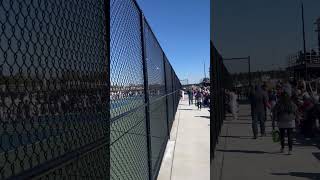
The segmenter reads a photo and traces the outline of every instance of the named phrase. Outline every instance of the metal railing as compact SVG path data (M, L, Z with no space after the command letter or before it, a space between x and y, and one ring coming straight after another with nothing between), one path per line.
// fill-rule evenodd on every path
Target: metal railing
M179 101L181 84L156 38L137 3L133 0L110 0L111 46L111 63L110 67L111 73L111 111L111 144L110 148L111 164L111 179L131 180L135 179L144 180L156 179L158 174L168 139Z
M0 179L109 179L109 119L109 35L109 1L93 0L52 0L38 1L10 0L0 2L0 90L1 94L0 105Z
M300 52L300 53L298 52L288 56L287 59L288 67L294 67L292 66L302 65L306 63L307 62L309 64L320 64L320 52L316 52L315 50L310 50L309 53L308 51L304 57L304 54Z

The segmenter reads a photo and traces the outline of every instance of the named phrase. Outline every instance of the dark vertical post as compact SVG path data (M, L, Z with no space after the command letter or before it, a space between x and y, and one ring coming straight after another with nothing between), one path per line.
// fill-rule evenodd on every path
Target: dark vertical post
M211 170L210 177L212 180L213 174L213 167L214 153L215 145L214 141L215 137L215 115L213 109L217 110L214 107L215 98L214 97L215 88L214 84L216 80L213 79L214 77L213 67L215 67L214 61L216 60L213 55L215 54L213 47L212 41L210 41L210 168Z
M320 55L320 17L319 17L316 22L315 25L316 23L317 27L316 32L318 32L318 55Z
M214 141L215 145L217 142L218 135L219 131L219 129L218 125L220 120L221 114L220 102L220 98L219 94L220 88L219 84L221 80L218 78L221 76L221 72L219 70L220 66L219 65L220 59L218 57L216 50L213 50L216 52L215 59L215 74L216 72L215 81L215 90L214 94L215 98L214 100L215 108L214 106L215 114L215 123L214 121L215 129L215 137ZM215 146L216 148L216 144Z
M219 58L217 62L217 77L218 81L217 82L217 109L219 113L218 112L217 118L217 122L216 129L217 127L216 143L218 143L218 137L220 133L220 127L222 116L221 98L221 83L222 79L221 78L223 74L222 70L221 65L223 59L221 59Z
M251 89L252 83L251 80L252 82L251 75L251 58L252 57L248 56L248 62L249 76L249 86Z
M303 46L304 54L305 70L305 80L307 80L307 66L306 51L306 47L305 32L305 26L304 22L305 24L304 17L304 9L303 4L301 1L302 16L302 21L303 37Z
M305 24L304 17L304 7L302 1L301 3L302 17L302 23L303 37L303 42L304 54L305 57L306 53L306 48L305 33L305 26L304 22Z
M105 74L106 80L106 84L107 94L106 98L107 98L106 106L107 116L107 125L106 129L107 139L107 156L110 160L110 125L111 127L110 116L110 91L111 84L110 79L110 0L105 0L104 2L105 22L105 38L106 47L107 51L105 52L106 54L106 59L107 63L106 68L106 76ZM110 169L110 162L111 161L107 160L107 168ZM109 179L110 175L110 170L109 172L108 170L106 179Z
M145 47L144 28L144 17L142 12L140 10L140 21L141 35L142 53L143 67L144 85L145 103L146 123L147 143L147 148L148 164L149 180L152 180L152 155L151 142L151 138L150 127L151 129L150 122L150 105L149 101L148 82L148 76L147 67L146 56Z
M173 116L174 114L173 119L175 119L175 94L174 79L174 72L172 66L171 68L171 74L172 88L172 98L173 104L172 102L173 106L172 105L173 112Z
M170 138L170 123L169 119L168 104L168 89L167 76L166 61L165 55L164 52L162 52L163 58L164 75L165 85L166 102L166 114L167 130L167 134L169 140Z

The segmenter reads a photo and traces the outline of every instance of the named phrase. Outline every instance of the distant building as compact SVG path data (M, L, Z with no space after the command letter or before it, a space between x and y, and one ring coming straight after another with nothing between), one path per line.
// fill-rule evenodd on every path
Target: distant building
M292 55L288 56L288 66L287 70L291 73L291 77L294 79L305 79L309 80L314 79L320 77L320 18L318 18L314 24L317 26L315 31L318 33L318 46L317 50L311 49L312 50L306 52L305 54L301 51Z
M295 54L288 56L288 65L287 69L290 73L291 77L295 79L313 79L319 77L320 77L320 54L314 50L311 50L304 55L301 51Z

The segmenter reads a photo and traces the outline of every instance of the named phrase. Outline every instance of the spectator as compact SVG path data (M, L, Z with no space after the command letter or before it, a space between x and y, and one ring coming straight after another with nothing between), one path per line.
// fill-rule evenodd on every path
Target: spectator
M237 112L238 112L237 97L236 92L235 94L235 89L234 89L229 93L230 97L229 105L231 109L231 110L234 120L237 120L238 118Z
M259 121L260 125L261 136L265 136L266 135L265 132L266 111L266 107L268 103L268 98L267 93L260 87L262 86L257 85L255 89L255 92L252 99L253 111L253 119L252 126L254 137L254 139L257 139L258 130L257 125Z
M314 125L314 122L312 118L312 113L313 107L314 105L310 96L306 95L304 96L303 97L303 103L300 111L303 112L304 120L303 118L302 127L302 133L307 137L313 137L314 135L313 129Z
M199 89L196 94L196 98L198 110L201 110L202 106L202 103L203 95L200 89Z
M291 98L291 88L287 86L288 87L284 87L284 91L281 95L279 101L276 105L274 109L274 116L273 121L277 121L277 124L280 131L281 151L282 152L284 152L285 140L285 134L287 134L288 138L288 143L289 149L288 154L292 153L293 140L292 139L293 128L295 128L295 119L297 112L297 107L294 103ZM273 129L275 128L273 125Z
M189 105L193 104L193 94L192 90L188 90L188 93Z

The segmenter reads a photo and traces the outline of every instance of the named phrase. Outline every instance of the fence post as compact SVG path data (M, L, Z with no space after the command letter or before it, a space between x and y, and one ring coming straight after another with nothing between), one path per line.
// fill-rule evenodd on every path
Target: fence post
M163 59L164 73L165 86L166 102L166 114L167 130L167 134L169 140L170 138L170 123L169 119L168 104L168 89L167 76L166 63L165 54L166 53L162 52Z
M106 30L105 41L107 50L106 55L107 60L107 64L106 68L107 68L106 72L107 82L106 87L108 95L106 96L107 98L106 109L107 107L107 116L108 122L106 130L107 132L107 152L109 160L107 160L107 167L109 170L111 166L110 159L111 159L110 152L110 131L111 127L110 114L110 89L111 85L110 74L110 67L111 61L110 56L111 58L110 49L111 38L110 33L110 0L105 0L104 2L105 20L106 26ZM110 171L108 171L107 174L107 178L110 178Z
M175 119L175 107L174 109L175 103L175 96L174 98L175 95L174 90L175 92L174 85L173 71L172 67L170 68L171 72L171 78L172 90L171 94L172 92L171 97L172 95L172 105L173 119Z
M147 66L146 57L145 46L144 27L144 17L142 12L140 10L140 19L141 37L141 41L142 47L141 45L142 51L143 70L144 84L145 104L146 125L146 130L147 136L146 134L147 142L147 148L148 164L149 180L152 180L152 155L151 142L150 123L150 106L149 101L148 82L148 77Z
M251 77L252 79L251 74L251 58L252 57L248 56L248 61L249 75L249 88L251 88L252 84L252 82Z

